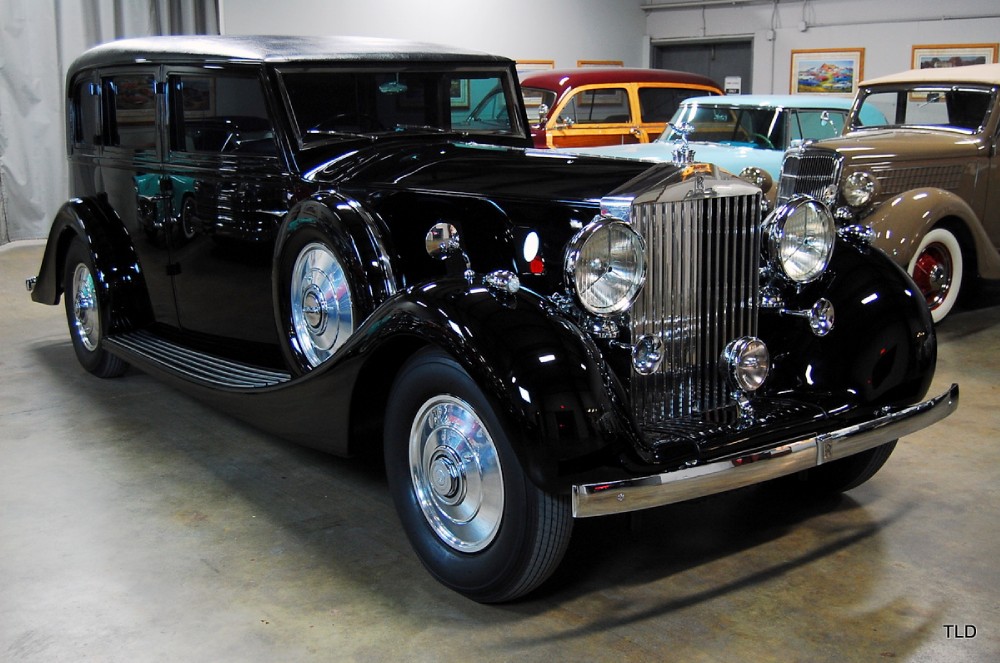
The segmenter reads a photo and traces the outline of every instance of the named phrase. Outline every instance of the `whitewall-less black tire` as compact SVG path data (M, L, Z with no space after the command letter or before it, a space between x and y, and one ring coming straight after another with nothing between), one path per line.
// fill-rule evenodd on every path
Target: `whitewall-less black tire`
M89 372L99 377L106 378L118 377L127 371L128 364L120 358L109 353L104 346L104 337L110 325L109 306L99 291L95 270L88 248L81 239L74 239L68 248L64 268L64 304L72 344L79 363Z
M446 353L425 349L407 362L397 377L388 400L384 447L389 486L400 520L417 555L432 575L446 586L474 600L487 603L512 600L531 591L551 575L563 557L573 526L568 496L551 495L535 486L525 475L507 435L487 399L468 373Z

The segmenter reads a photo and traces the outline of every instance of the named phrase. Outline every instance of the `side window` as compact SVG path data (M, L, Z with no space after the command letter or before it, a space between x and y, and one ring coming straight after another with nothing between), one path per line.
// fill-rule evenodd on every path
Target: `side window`
M638 89L641 121L645 123L658 122L666 123L670 120L682 101L691 97L705 95L706 91L687 88L668 88L647 87Z
M70 103L71 141L76 148L92 148L101 144L100 89L89 77L75 81L72 85Z
M630 121L630 106L627 91L622 88L601 88L585 90L574 95L560 113L559 122L569 120L575 124L624 123Z
M121 74L103 78L103 90L107 96L108 122L106 127L108 136L107 145L140 150L156 150L156 108L155 79L152 74Z
M170 146L173 151L199 153L234 153L264 155L276 155L276 149L272 124L267 112L264 95L257 77L221 74L216 76L196 75L169 75L171 126Z

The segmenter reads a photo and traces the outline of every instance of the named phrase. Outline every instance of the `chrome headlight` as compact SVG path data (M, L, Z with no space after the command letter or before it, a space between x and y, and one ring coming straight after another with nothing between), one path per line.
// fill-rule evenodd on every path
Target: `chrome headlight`
M607 217L598 217L577 233L567 246L564 263L564 271L567 284L584 308L591 313L599 315L612 315L624 311L633 303L645 281L645 249L643 240L629 225L618 219Z
M775 261L787 277L798 283L812 282L825 271L832 254L836 234L833 216L825 205L814 199L804 196L797 196L774 211L768 219L768 239L771 258Z
M856 208L865 206L873 199L877 191L877 181L873 175L865 171L857 171L848 176L844 181L842 185L842 194L846 203L850 206Z

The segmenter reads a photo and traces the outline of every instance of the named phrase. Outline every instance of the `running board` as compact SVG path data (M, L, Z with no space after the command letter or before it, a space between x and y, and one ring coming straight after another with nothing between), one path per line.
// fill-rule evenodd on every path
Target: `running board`
M291 374L284 372L222 358L195 350L165 339L147 331L136 331L108 337L104 341L112 353L125 359L139 364L153 362L159 367L188 380L223 388L236 389L251 389L273 386L291 380Z

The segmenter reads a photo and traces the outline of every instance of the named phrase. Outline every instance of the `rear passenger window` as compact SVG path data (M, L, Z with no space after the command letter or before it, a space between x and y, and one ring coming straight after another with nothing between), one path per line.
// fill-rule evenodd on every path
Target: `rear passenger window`
M641 121L645 123L656 122L669 122L682 101L691 97L704 95L709 93L703 90L682 88L641 87L638 94L639 100Z
M630 107L627 91L622 88L598 88L577 93L561 111L561 122L565 116L575 124L626 123L630 121Z
M138 150L156 150L156 107L155 80L153 74L129 74L112 76L104 79L104 86L109 98L108 106L110 110L109 127L110 138L107 144Z
M89 77L78 81L73 84L71 94L71 127L72 143L78 147L91 147L101 144L100 94L99 89Z
M198 153L231 153L265 155L276 155L276 150L272 126L259 80L253 76L223 75L216 76L194 75L171 75L168 80L171 93L171 150Z

